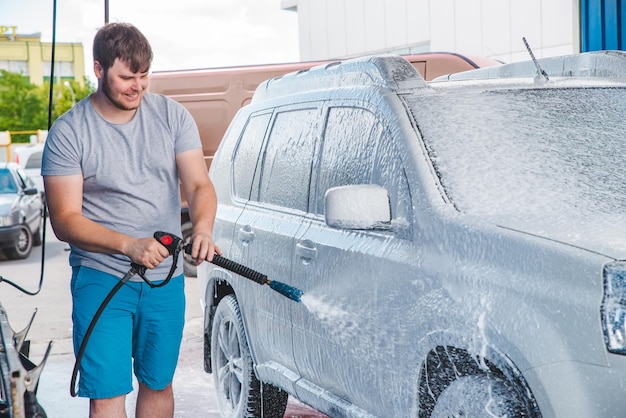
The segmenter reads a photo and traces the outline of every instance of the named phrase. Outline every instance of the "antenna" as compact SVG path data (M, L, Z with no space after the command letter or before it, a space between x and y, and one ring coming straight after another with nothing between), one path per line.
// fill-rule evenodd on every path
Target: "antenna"
M547 73L541 68L530 47L525 37L522 37L523 42L528 52L536 67L537 71L537 80L540 76L544 76L545 81L549 81L549 78Z

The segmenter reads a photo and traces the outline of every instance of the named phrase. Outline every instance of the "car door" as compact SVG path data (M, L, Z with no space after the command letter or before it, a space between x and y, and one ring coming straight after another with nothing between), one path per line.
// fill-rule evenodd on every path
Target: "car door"
M287 284L291 283L291 264L293 257L293 239L300 229L308 208L310 181L313 157L318 142L320 105L309 104L300 106L289 106L276 111L271 122L268 136L261 152L262 157L257 168L253 184L253 192L237 223L235 232L237 244L245 254L245 265L264 274L270 278ZM261 380L264 372L273 373L276 363L293 371L295 367L291 345L290 305L294 302L271 289L251 281L245 284L239 301L246 319L251 351Z
M43 204L40 192L26 194L24 190L31 189L37 189L37 187L33 181L26 174L22 168L15 169L16 181L19 187L20 199L20 208L24 218L28 224L32 232L36 232L40 226L42 219Z
M294 330L294 353L300 374L305 380L377 416L395 416L394 411L406 411L406 399L398 399L401 372L397 366L404 361L394 358L400 349L405 350L407 343L400 328L406 319L406 301L403 294L412 278L413 264L418 255L410 239L411 205L407 179L393 136L375 111L349 104L329 108L316 174L315 201L309 217L309 227L296 237L294 259L294 285L304 290L303 303L292 306ZM371 183L381 185L389 191L393 221L387 230L342 230L329 227L324 221L324 194L328 188L342 185Z

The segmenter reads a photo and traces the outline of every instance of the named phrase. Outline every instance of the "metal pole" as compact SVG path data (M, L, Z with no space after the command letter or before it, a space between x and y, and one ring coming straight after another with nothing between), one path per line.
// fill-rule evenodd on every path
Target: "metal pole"
M109 23L109 0L104 0L105 6L105 22L104 20L105 25Z
M49 99L48 114L48 122L47 126L49 131L52 124L52 115L54 83L55 71L56 31L57 4L57 0L53 0L53 12L52 35L51 62L50 77Z

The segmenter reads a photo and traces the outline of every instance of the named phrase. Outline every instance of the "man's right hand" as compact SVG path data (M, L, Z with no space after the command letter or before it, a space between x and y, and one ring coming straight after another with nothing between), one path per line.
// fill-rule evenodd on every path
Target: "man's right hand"
M165 247L154 238L150 237L151 238L146 238L132 239L129 243L125 253L135 263L144 266L149 269L155 268L169 256L169 250Z

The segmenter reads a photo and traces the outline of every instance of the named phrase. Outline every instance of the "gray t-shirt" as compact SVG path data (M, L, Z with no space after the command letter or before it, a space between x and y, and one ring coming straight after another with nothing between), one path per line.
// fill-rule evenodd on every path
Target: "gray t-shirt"
M108 228L137 238L153 236L155 231L165 231L181 236L180 214L181 210L179 184L175 155L201 146L198 129L189 112L178 103L162 95L145 93L140 106L131 122L124 124L112 124L102 118L88 98L81 101L55 122L49 132L43 154L42 176L83 175L83 215ZM122 276L130 269L130 259L120 254L106 254L89 252L72 245L69 260L71 266L85 266L109 273ZM171 256L153 270L148 270L146 277L151 280L162 280L167 276L172 262ZM175 274L182 274L182 260L178 260L178 267ZM142 280L136 275L132 280Z

